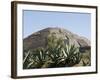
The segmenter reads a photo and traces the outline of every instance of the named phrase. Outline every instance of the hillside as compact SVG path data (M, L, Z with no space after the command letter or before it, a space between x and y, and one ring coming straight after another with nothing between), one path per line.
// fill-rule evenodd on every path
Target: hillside
M47 28L42 30L41 30L32 34L24 39L23 42L24 46L23 44L24 48L25 52L26 51L30 49L34 49L40 47L45 47L46 45L48 36L52 35L56 37L56 38L60 38L64 40L66 44L67 43L72 44L73 46L73 43L76 47L85 48L89 48L90 46L90 42L87 38L83 37L80 35L80 36L69 31L61 28Z
M23 57L23 68L26 69L43 68L47 68L64 67L68 67L77 66L75 67L82 66L90 66L91 64L91 48L90 41L86 38L73 33L67 30L59 28L47 28L42 30L41 30L32 34L24 39L23 42L23 50L24 48Z

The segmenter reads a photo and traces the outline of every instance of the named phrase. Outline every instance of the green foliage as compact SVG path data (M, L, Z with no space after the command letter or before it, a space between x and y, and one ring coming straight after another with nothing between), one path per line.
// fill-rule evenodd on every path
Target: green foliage
M54 36L49 36L47 39L47 44L46 48L42 48L44 47L35 49L32 51L28 51L25 56L23 60L23 68L26 69L41 68L46 68L59 67L63 67L74 66L74 65L79 63L81 59L81 53L79 52L79 48L77 47L74 46L76 45L65 44L63 39L58 39Z
M81 59L81 53L79 52L79 48L78 48L73 45L66 45L66 47L64 49L64 54L66 54L65 59L67 67L68 66L72 66L79 63Z

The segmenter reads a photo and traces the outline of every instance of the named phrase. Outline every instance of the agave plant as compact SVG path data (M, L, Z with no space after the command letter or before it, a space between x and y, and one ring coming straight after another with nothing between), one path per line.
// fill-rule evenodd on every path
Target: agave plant
M23 58L24 56L23 61L23 67L24 69L27 68L27 64L28 65L30 61L29 60L31 52L30 50L27 52L25 52Z
M63 59L61 52L62 47L63 43L63 40L61 39L57 39L57 38L53 36L49 36L48 40L47 41L47 47L48 55L50 58L52 62L52 65L49 67L59 67L60 66L59 63L61 59Z
M43 48L38 48L34 50L32 55L32 59L30 65L29 64L28 68L41 68L44 64L45 62L49 60L49 57L47 55L47 51Z
M28 52L24 58L23 62L24 68L45 68L49 67L47 68L55 67L59 67L72 66L79 63L81 59L81 55L79 51L79 48L77 47L74 46L76 45L65 44L63 39L57 39L57 38L53 36L49 36L47 40L47 46L44 48L39 48L35 49L32 51L28 51Z
M64 57L65 57L66 65L67 66L72 66L79 63L81 59L81 53L79 52L79 48L77 47L74 46L76 45L66 45L63 51Z
M49 53L49 54L52 59L55 63L55 64L57 67L62 66L72 66L79 63L81 59L81 53L79 52L79 48L74 45L68 44L70 43L64 44L64 40L60 39L54 40L56 39L54 36L52 40L52 35L49 40L49 43L52 44L53 48L51 46L50 48L51 44L49 47L49 51L48 49Z

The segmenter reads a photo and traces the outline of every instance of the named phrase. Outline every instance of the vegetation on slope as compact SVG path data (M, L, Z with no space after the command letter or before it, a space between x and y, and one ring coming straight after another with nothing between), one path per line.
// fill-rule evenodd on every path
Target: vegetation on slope
M82 59L85 58L86 56L86 54L85 57L84 56L83 54L81 54L78 47L75 47L75 45L70 45L69 43L65 44L64 40L60 39L58 39L54 36L49 36L47 40L47 44L45 48L41 47L31 50L30 50L26 52L24 52L23 61L23 69L27 69L42 68L48 68L63 67L69 67L74 66L78 64L82 61L83 64L81 65L84 66L90 65L89 61L90 62L89 60L88 63L87 63ZM90 61L90 57L88 57L89 59Z

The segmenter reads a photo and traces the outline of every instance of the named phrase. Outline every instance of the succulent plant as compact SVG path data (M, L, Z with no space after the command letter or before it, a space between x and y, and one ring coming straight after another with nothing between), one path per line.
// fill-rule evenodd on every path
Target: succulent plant
M46 68L61 67L72 66L79 63L81 59L81 53L79 52L79 48L77 47L74 46L76 45L65 44L63 39L57 39L57 38L53 36L49 36L47 40L47 45L44 49L43 47L35 49L31 51L29 50L26 54L26 55L23 60L23 63L24 69L30 68L28 69L33 68Z

